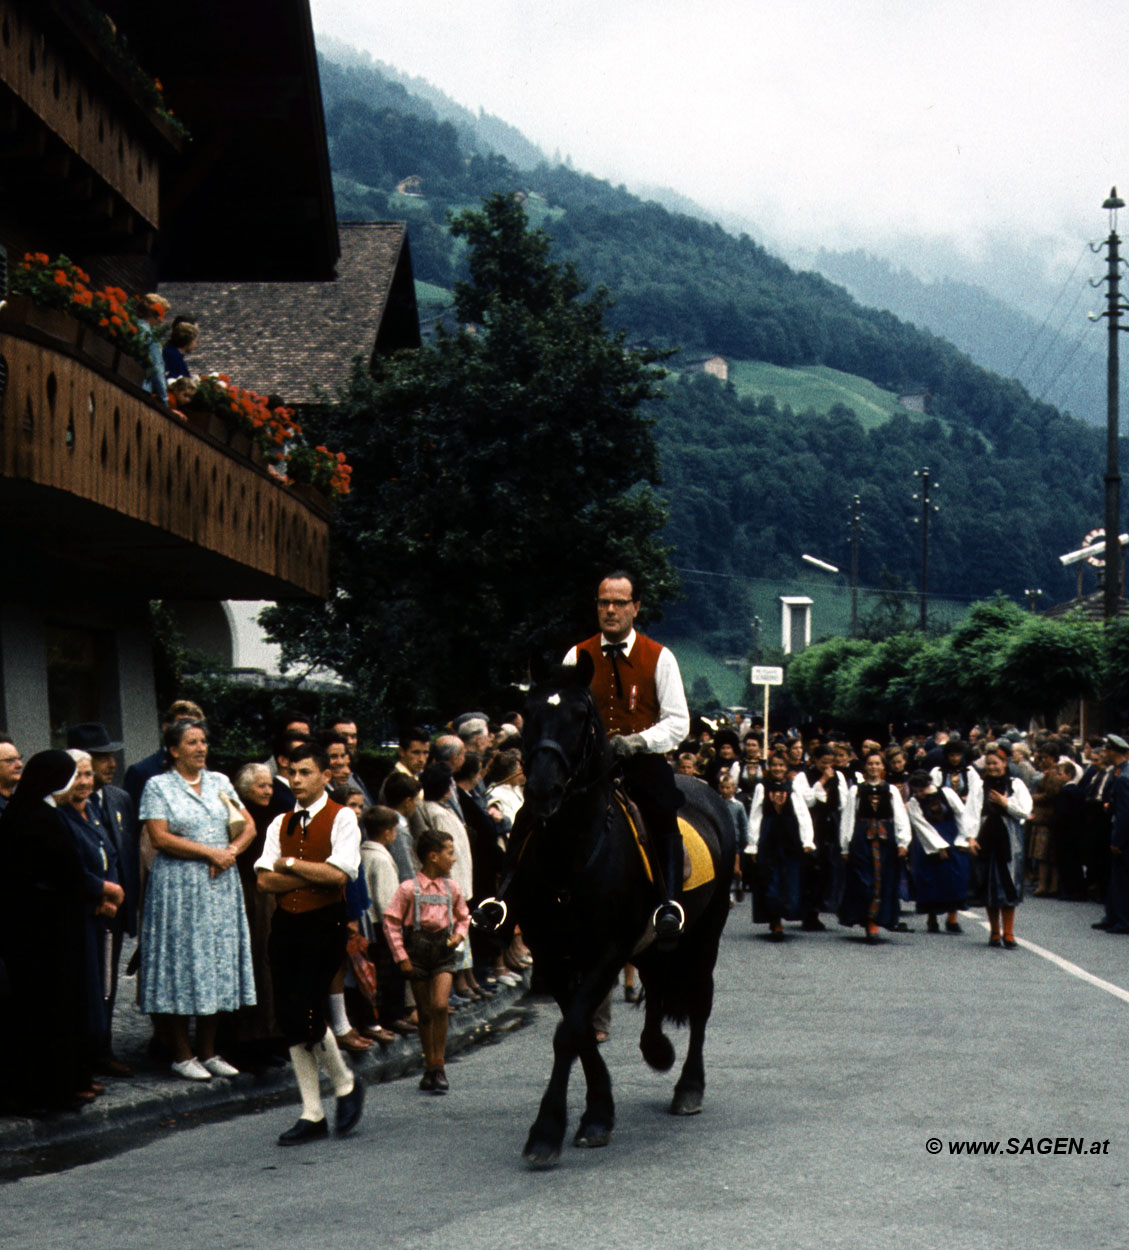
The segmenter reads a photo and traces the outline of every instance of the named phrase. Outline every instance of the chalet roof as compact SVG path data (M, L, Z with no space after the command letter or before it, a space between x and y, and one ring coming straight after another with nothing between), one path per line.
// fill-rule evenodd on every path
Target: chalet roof
M290 404L315 404L320 393L332 396L348 376L354 357L361 356L367 363L377 354L420 345L419 327L405 223L340 223L341 256L334 282L222 283L163 283L159 290L171 302L173 314L194 314L200 329L200 340L189 362L197 369L228 374L235 383L263 394L279 394Z

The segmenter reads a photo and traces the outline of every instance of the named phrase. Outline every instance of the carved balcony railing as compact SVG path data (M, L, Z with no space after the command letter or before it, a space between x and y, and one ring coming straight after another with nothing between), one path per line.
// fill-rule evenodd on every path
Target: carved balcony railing
M277 477L177 418L126 380L28 331L0 332L0 512L9 564L24 576L66 577L72 567L84 578L108 576L124 592L155 597L238 599L324 597L328 594L328 519L326 511L292 493Z
M91 227L101 220L103 232L120 236L155 230L159 227L160 159L174 151L178 141L163 123L130 94L99 61L97 51L58 12L19 0L0 0L0 173L18 178L41 199L48 214L65 222L84 218Z

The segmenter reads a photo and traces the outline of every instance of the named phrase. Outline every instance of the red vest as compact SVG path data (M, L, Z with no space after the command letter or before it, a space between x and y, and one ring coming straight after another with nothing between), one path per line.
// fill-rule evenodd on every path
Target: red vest
M303 838L298 809L284 815L280 836L280 854L282 858L293 858L313 862L326 862L332 850L331 834L336 814L343 809L341 805L328 798L325 806L310 820ZM297 913L314 910L344 900L344 885L338 888L309 886L278 895L278 905L288 912Z
M623 693L617 695L615 677L611 659L602 653L602 634L596 634L578 645L577 650L587 652L592 659L594 668L591 690L608 734L628 735L641 732L655 725L660 720L660 706L657 692L656 677L658 659L663 645L637 632L631 651L626 658L621 655L617 660Z

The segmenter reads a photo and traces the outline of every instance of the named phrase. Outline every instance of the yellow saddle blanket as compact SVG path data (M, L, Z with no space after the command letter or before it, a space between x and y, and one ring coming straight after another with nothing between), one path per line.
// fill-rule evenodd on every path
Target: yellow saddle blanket
M699 832L687 821L680 816L678 822L683 845L683 872L682 891L687 892L712 882L715 877L713 861L708 847ZM649 881L654 881L654 875L647 850L644 846L634 813L618 794L617 799L626 816Z

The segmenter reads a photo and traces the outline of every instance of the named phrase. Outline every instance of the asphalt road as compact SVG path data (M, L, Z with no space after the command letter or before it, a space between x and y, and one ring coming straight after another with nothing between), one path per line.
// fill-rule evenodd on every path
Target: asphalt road
M411 1078L372 1088L358 1135L283 1152L274 1139L296 1114L292 1106L173 1134L137 1150L58 1174L25 1179L0 1190L0 1243L6 1247L222 1248L437 1250L726 1246L857 1250L869 1246L1124 1248L1128 1146L1124 1053L1129 1037L1129 940L1091 931L1098 907L1032 899L1020 908L1016 934L1090 975L1089 980L1030 949L989 951L982 927L966 918L964 936L906 934L869 948L849 931L796 935L780 946L764 942L743 908L732 913L722 946L716 1007L706 1047L708 1092L701 1116L678 1120L665 1113L674 1077L646 1070L636 1051L641 1015L617 1002L607 1054L617 1096L618 1125L610 1147L592 1152L568 1147L555 1171L532 1173L519 1155L548 1071L554 1010L537 1000L527 1026L463 1056L449 1068L452 1091L446 1098L420 1094ZM996 1156L952 1154L949 1142L999 1142ZM1053 1154L1056 1139L1081 1141L1086 1154Z

